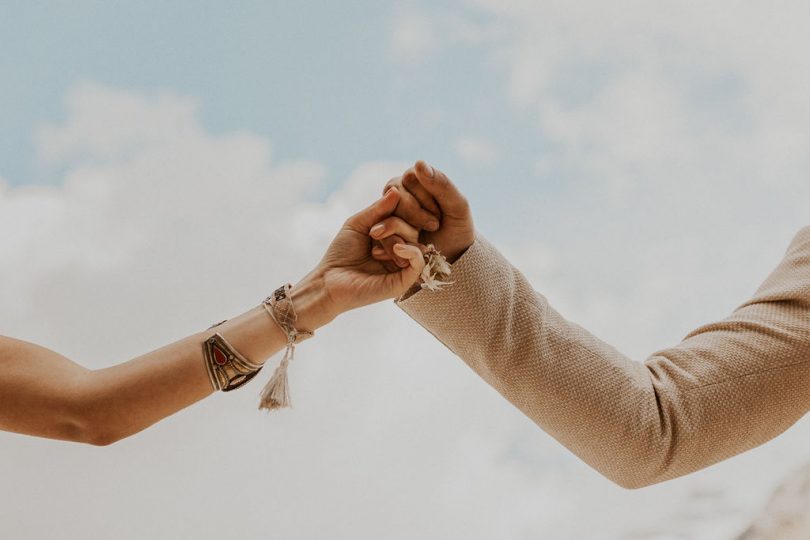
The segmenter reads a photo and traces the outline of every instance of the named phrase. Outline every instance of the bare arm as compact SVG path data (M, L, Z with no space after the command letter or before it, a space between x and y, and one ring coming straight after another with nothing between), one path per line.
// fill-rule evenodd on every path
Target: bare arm
M213 393L204 365L202 343L216 331L223 335L233 346L253 362L262 363L286 344L284 335L262 307L257 307L213 329L198 333L118 365L98 370L89 370L61 355L38 345L5 337L0 338L0 429L30 435L101 445L106 445L133 434Z
M202 331L118 365L98 370L89 370L57 353L41 346L0 336L0 430L56 439L106 445L138 432L160 420L204 398L213 392L203 358L203 342L216 331L252 363L260 364L286 345L286 336L260 305L212 329ZM317 267L293 287L291 296L299 316L296 326L300 330L314 331L329 322L342 312L398 295L416 280L424 263L419 248L408 244L398 251L410 264L407 268L390 270L370 257L371 241L367 232L375 222L388 216L396 206L399 192L386 196L347 220ZM415 241L418 232L401 223L398 230L402 238Z

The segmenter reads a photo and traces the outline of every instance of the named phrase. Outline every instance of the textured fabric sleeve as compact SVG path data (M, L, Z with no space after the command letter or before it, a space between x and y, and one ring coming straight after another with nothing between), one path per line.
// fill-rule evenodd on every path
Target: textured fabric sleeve
M655 351L642 362L634 361L574 322L564 318L481 234L452 268L453 284L440 291L420 291L396 300L397 304L535 423L603 475L625 488L643 487L696 471L766 442L790 427L810 409L810 227L803 227L794 237L781 261L750 298L723 320L705 324L687 334L679 344Z

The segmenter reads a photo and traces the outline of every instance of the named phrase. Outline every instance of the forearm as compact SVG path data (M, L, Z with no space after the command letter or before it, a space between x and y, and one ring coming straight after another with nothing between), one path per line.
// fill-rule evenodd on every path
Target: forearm
M0 429L33 435L100 445L109 444L143 430L158 421L214 393L204 362L203 342L217 331L238 351L253 363L260 364L286 345L287 338L263 307L258 306L213 328L202 331L123 363L98 370L88 370L54 352L38 346L14 340L4 340L0 362L4 368L0 377ZM299 315L298 329L313 331L330 321L335 316L324 300L322 285L315 275L309 275L294 286L291 293Z
M90 435L92 444L108 444L136 433L164 418L212 394L214 390L208 377L204 363L202 343L216 332L220 334L251 362L261 364L286 344L286 337L260 305L216 327L192 335L123 363L106 368L88 372L81 389L81 394L75 402L78 408L74 414L84 424L83 431Z
M537 424L598 471L624 487L640 487L692 472L763 443L786 429L807 411L810 400L802 389L810 385L806 349L810 340L810 301L797 302L795 292L779 290L783 274L796 263L786 259L752 299L726 319L695 329L680 344L652 353L643 364L630 359L577 324L564 318L488 243L478 241L454 266L455 285L437 293L419 292L399 305L441 340L483 378Z
M477 374L539 426L590 465L618 482L625 482L622 459L636 453L629 435L638 428L654 435L661 426L649 414L655 407L654 389L641 364L630 360L574 323L564 319L490 243L478 234L475 242L453 266L450 278L454 283L437 292L421 291L399 301L398 305L470 366Z

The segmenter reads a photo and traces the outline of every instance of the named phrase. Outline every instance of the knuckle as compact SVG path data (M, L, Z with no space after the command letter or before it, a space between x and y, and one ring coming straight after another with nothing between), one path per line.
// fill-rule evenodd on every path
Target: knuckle
M419 215L421 208L417 201L411 196L405 196L400 199L399 205L401 208L401 213L395 214L406 221L411 222Z
M401 178L399 177L394 177L390 179L389 179L384 186L382 191L384 195L392 186L396 186L399 185Z

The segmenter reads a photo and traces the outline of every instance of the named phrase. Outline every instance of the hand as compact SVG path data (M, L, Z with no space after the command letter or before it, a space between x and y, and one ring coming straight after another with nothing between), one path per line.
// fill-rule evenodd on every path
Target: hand
M418 230L405 221L392 215L398 204L402 193L397 187L386 191L383 196L369 207L349 218L333 240L317 267L292 288L291 295L298 314L297 327L301 330L314 330L330 321L342 312L402 295L417 280L425 264L422 247L418 246ZM404 268L393 266L390 262L375 260L371 255L372 239L369 233L373 225L381 221L385 222L400 240L391 244L392 252L408 263Z
M451 263L456 261L474 241L475 231L469 204L465 198L445 174L420 160L401 176L390 179L384 189L383 194L396 187L401 192L400 199L394 215L417 229L423 229L418 240L423 244L432 243ZM383 221L383 228L372 228L372 237L378 240L378 244L372 251L373 257L381 262L390 261L400 263L393 248L394 244L401 240L395 236L390 236L392 229Z

